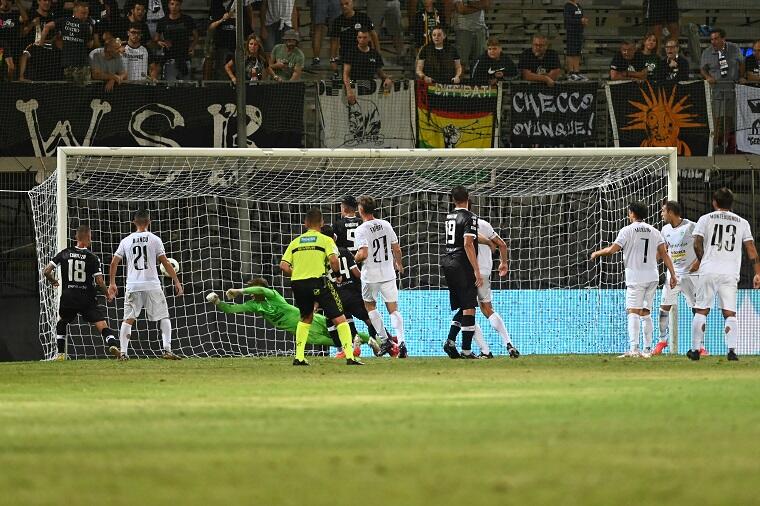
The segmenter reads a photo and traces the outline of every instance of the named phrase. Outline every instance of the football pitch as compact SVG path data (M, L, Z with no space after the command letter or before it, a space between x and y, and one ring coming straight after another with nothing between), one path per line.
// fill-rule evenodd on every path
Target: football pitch
M151 360L0 364L0 504L37 504L312 505L657 504L749 504L757 502L757 480L760 464L760 357L743 357L735 364L718 355L693 363L682 357L623 360L605 356L524 356L516 360L368 359L365 368L348 367L332 358L312 358L310 368L293 368L288 358L192 359L176 362Z

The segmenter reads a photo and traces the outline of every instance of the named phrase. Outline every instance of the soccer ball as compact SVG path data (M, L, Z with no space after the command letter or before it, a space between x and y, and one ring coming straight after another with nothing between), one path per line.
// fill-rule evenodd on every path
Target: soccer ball
M172 258L166 258L173 267L176 273L180 273L180 266L178 262L174 259ZM170 277L169 274L165 268L163 264L160 264L160 269L162 274L167 277Z

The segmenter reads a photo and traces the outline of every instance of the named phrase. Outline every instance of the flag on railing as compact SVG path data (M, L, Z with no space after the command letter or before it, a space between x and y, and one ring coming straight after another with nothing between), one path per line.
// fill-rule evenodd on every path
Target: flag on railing
M760 154L760 87L740 85L738 85L736 91L736 137L737 147L740 151L748 153Z

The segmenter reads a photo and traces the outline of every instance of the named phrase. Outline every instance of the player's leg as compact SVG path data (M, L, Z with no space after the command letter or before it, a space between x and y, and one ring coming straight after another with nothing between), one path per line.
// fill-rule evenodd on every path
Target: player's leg
M678 287L683 295L687 305L693 314L695 313L696 295L696 283L699 276L693 275L687 275L679 279ZM709 353L702 342L699 350L700 356L707 356Z
M158 289L145 292L145 307L148 319L151 321L157 321L162 340L163 353L162 358L169 360L179 360L182 358L172 352L172 325L169 316L168 306L165 295L162 290Z
M295 357L293 361L293 366L305 366L309 365L305 358L305 349L314 315L315 302L316 298L314 292L319 290L318 280L306 279L291 282L295 305L299 310L300 316L300 320L297 325L295 334L296 346Z
M490 348L484 337L482 330L478 323L476 321L475 328L473 338L480 351L478 358L484 358L488 359L493 358Z
M668 272L662 292L658 316L659 340L651 355L659 355L668 346L669 336L668 336L670 316L670 312L673 306L678 304L679 293L681 292L682 284L683 280L679 279L675 288L670 288L669 282L671 277Z
M398 310L398 290L395 279L380 284L380 292L385 302L386 307L389 313L392 325L396 331L398 347L398 358L408 358L408 353L405 342L404 327L403 317Z
M473 357L471 347L475 329L475 309L477 306L477 288L475 285L475 278L473 270L461 271L461 281L459 289L461 290L460 296L462 312L462 343L461 350L462 358L469 358Z
M708 274L704 274L697 277L696 284L696 300L694 312L692 320L692 344L687 353L687 357L693 360L699 360L700 355L699 350L703 347L707 316L713 303L715 294L715 288L713 276Z
M641 285L631 285L626 287L626 306L628 325L629 350L619 357L636 357L640 356L639 347L639 338L641 323L641 309L644 303L645 291Z
M456 347L456 340L462 325L462 310L459 308L452 318L449 331L446 342L444 344L443 349L451 359L459 358L459 353ZM453 298L453 294L450 292L450 298ZM452 299L452 306L454 303Z
M68 325L76 319L78 312L73 308L69 308L62 306L59 309L59 319L56 325L56 353L53 357L53 360L66 360L66 344Z
M145 292L138 291L136 292L128 292L125 293L124 306L124 318L121 325L119 336L120 344L121 360L128 360L128 350L132 327L141 313L145 303Z
M344 310L342 302L333 284L328 281L321 289L317 291L317 302L324 312L326 317L333 322L336 327L340 341L346 356L347 365L364 365L358 359L353 356L352 339L351 330L344 315Z
M486 276L482 276L483 284L477 289L478 297L478 302L482 313L488 319L490 324L500 337L511 358L518 358L520 354L513 344L510 335L500 314L493 309L492 300L492 293L490 279Z
M738 343L739 331L738 319L736 318L737 302L737 285L735 280L728 276L721 276L717 291L718 299L724 319L724 336L727 349L727 360L734 361L738 360L736 349Z
M95 321L94 324L96 328L103 338L107 349L108 353L118 359L121 354L120 349L120 344L119 339L115 331L109 328L108 324L106 323L105 319L100 319L99 321Z
M649 358L651 355L651 348L653 336L653 321L651 315L651 311L653 306L653 302L656 292L657 282L653 282L647 287L645 287L645 292L643 306L640 311L643 333L644 349L642 353L642 357Z
M377 309L377 295L380 289L380 284L376 283L362 283L362 298L369 320L380 338L381 350L380 349L381 356L386 353L390 353L393 343L390 339L386 329L384 325L382 317Z

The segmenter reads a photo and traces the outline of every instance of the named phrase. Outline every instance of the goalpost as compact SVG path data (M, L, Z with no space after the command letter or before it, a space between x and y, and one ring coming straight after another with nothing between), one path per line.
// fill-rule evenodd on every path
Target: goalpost
M627 203L641 199L649 206L649 222L659 227L662 198L677 199L676 151L672 148L630 148L429 150L220 149L60 147L56 173L31 192L40 267L48 263L54 253L70 244L75 228L82 222L93 228L93 252L103 261L105 275L118 242L132 231L133 212L144 207L151 211L153 232L163 239L168 256L179 261L186 296L175 297L169 279L163 280L174 328L174 348L186 356L225 356L283 354L292 352L293 338L268 326L260 316L224 314L205 301L206 293L241 286L250 276L261 276L291 301L289 284L277 267L288 242L302 231L303 214L311 206L321 207L327 224L336 220L342 196L368 194L380 199L380 217L389 220L399 236L407 272L400 279L400 310L404 317L410 356L439 355L450 321L447 290L438 266L443 238L442 219L451 206L448 195L452 185L463 184L471 190L474 212L490 222L510 247L510 273L505 279L493 272L494 308L502 314L518 348L527 353L612 353L627 349L622 258L612 257L590 262L590 251L613 241L619 229L626 224ZM46 356L54 352L58 294L40 277L40 339ZM70 354L78 359L105 356L100 336L81 321L70 326ZM154 324L143 318L133 330L131 344L138 357L160 355L160 335ZM119 271L119 298L106 306L109 324L116 329L123 316L124 267ZM487 342L498 352L501 348L498 338L478 313ZM676 317L671 320L671 351L677 351Z

